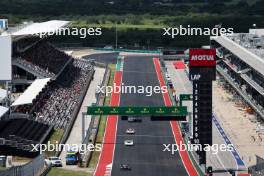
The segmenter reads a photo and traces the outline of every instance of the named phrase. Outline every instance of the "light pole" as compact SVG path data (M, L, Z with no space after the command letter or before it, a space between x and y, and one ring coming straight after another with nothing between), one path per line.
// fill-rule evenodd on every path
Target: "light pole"
M115 47L117 50L118 41L117 28L117 23L115 23Z

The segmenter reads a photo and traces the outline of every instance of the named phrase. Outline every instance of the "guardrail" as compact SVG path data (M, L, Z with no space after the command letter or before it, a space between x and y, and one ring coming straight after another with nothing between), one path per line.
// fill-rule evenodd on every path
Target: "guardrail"
M45 167L45 162L44 157L43 155L39 155L30 162L21 166L15 166L3 171L0 171L0 176L39 176L44 169Z
M90 124L87 131L84 139L82 143L87 145L90 143L94 144L95 146L97 134L99 129L100 121L101 117L93 116L91 116L91 119ZM87 167L91 159L92 153L92 151L87 151L81 156L82 160L82 165L83 167ZM110 70L107 65L106 68L106 69L101 86L106 86L109 80L110 76ZM96 100L96 105L102 105L104 104L105 94L104 96L101 92L97 95Z
M165 72L166 68L165 63L162 59L160 59L161 69L163 77L164 78L166 78L166 73L165 75L166 70ZM176 105L176 103L173 97L172 93L170 89L168 89L168 93L170 98L173 105ZM165 79L164 80L166 84L167 85L168 85L168 81L169 80Z
M107 64L95 61L93 61L96 67L105 68L107 69Z
M120 52L125 52L140 53L152 53L161 54L161 52L157 50L137 50L123 49L113 49L99 48L95 48L95 50L107 51Z
M188 55L164 55L162 56L164 60L169 61L170 61L183 60L181 59L187 60L188 59Z

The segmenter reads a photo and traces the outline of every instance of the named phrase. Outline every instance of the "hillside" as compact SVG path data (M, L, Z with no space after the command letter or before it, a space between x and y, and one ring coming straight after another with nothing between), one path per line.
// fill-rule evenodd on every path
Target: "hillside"
M0 14L9 15L7 14L26 15L48 16L75 15L86 15L111 14L116 14L121 15L130 13L135 14L145 14L147 13L157 15L182 15L190 13L202 13L225 14L236 14L259 15L264 15L264 0L125 0L127 1L121 0L21 0L0 0Z

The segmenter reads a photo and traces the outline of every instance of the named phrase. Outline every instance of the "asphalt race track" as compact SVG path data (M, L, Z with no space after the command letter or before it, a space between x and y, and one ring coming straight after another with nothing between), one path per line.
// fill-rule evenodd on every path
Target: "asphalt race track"
M98 62L100 62L108 64L116 64L116 60L117 60L118 53L99 53L97 54L93 54L82 57L85 59L92 59Z
M178 152L173 155L171 153L163 151L164 147L163 144L175 144L175 140L172 133L170 123L165 121L150 121L150 117L142 117L142 122L127 122L127 120L122 120L119 116L118 123L116 141L113 163L112 174L114 176L124 176L128 175L135 176L168 176L173 175L184 176L188 175L185 169ZM142 86L158 86L159 83L153 62L152 57L140 56L141 57L130 56L125 58L122 82L125 85ZM145 105L150 106L155 106L164 105L162 94L155 94L149 97L143 94L121 94L120 106L141 106ZM130 171L120 170L120 164L129 164L133 170ZM126 139L134 139L134 146L126 146L123 144ZM134 128L136 132L134 135L127 135L125 132L127 128Z

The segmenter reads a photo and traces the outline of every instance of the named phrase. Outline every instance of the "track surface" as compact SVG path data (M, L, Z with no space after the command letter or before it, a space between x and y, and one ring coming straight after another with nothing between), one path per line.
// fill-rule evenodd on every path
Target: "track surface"
M116 133L116 129L118 118L117 116L113 115L109 115L107 118L107 122L104 135L104 141L101 153L100 154L99 161L96 168L94 175L97 176L104 176L108 175L105 173L110 173L108 169L109 167L107 166L111 165L113 158L113 154L115 146ZM111 99L110 106L118 106L119 104L120 99L120 95L119 93L115 93L113 92L111 96ZM114 83L118 86L122 85L121 84L122 78L122 72L118 71L115 72Z
M112 172L113 176L123 175L140 176L142 175L147 176L168 176L173 175L184 176L188 175L182 162L179 153L172 155L168 152L163 152L163 144L174 144L175 140L169 122L164 122L150 121L150 117L143 117L143 121L140 123L131 123L118 119L118 123L113 165ZM131 56L125 58L123 75L122 78L122 82L126 85L141 86L139 85L148 86L160 86L153 62L152 57L135 57ZM120 106L144 106L142 105L153 106L164 105L162 94L154 94L149 97L143 94L121 94ZM133 170L130 171L120 171L120 164L129 164ZM133 139L135 146L126 146L123 144L125 139ZM135 135L126 135L125 132L127 128L133 128L137 131Z
M101 54L97 53L99 54L93 54L82 57L85 59L94 59L95 61L104 63L109 64L116 64L118 53L102 53L104 54L100 53Z

